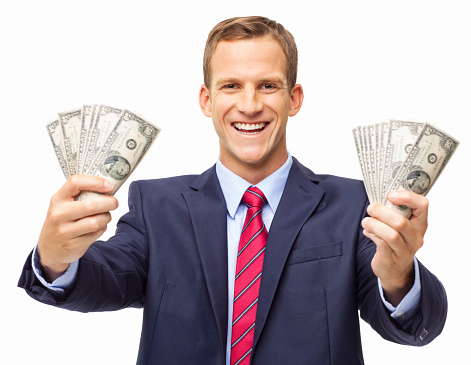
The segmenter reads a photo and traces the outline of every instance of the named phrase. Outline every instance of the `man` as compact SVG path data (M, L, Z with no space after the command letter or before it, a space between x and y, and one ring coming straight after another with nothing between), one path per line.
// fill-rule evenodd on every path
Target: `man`
M35 252L27 261L19 284L33 297L48 304L82 312L113 310L129 307L145 307L138 364L363 364L358 313L384 338L401 344L424 345L433 340L443 329L447 307L443 285L413 256L422 245L427 223L428 204L424 197L405 191L391 193L388 198L393 204L410 206L413 214L409 220L381 205L368 205L362 182L325 175L316 175L288 154L286 143L286 121L300 110L303 100L302 86L296 83L297 51L292 35L276 22L260 17L230 18L218 24L209 34L204 57L204 81L199 94L200 107L206 116L211 117L220 142L220 155L217 164L200 175L134 182L129 191L129 212L120 219L115 236L106 243L94 242L104 231L117 202L114 197L104 196L80 202L73 199L82 189L106 193L114 188L105 180L90 176L73 176L53 197ZM253 251L244 263L241 259Z

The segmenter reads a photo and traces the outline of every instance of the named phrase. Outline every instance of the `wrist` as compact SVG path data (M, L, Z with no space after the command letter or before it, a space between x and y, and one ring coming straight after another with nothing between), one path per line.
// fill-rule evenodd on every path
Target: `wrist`
M66 272L70 264L68 263L53 262L49 260L43 254L42 256L42 251L38 245L37 253L39 257L39 263L41 268L42 274L47 281L47 282L51 283Z
M402 277L389 280L380 279L384 294L385 299L395 307L398 305L411 289L414 283L415 274L414 265L412 265L411 269Z
M40 261L44 278L50 283L54 282L54 281L65 273L69 266L69 264L63 264L47 265Z

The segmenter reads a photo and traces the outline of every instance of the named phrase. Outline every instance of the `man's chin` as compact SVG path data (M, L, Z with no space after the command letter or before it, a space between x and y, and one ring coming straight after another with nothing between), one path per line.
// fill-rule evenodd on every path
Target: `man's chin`
M274 165L281 164L280 166L286 161L287 153L283 154L271 152L264 150L256 149L258 150L249 150L239 151L235 154L233 156L239 165L243 165L251 169L259 169L267 167Z

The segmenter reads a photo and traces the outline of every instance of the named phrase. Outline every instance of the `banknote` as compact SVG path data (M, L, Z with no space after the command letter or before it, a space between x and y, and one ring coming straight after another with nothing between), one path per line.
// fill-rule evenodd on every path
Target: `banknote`
M360 127L356 127L358 128L353 129L353 132L354 140L357 152L357 157L359 161L365 187L368 197L369 201L374 201L374 199L371 191L370 190L370 185L368 179L368 173L366 163L366 161L363 154L363 146Z
M384 164L385 168L385 172L380 183L382 193L377 202L381 202L385 199L388 189L402 164L406 158L419 134L424 124L420 122L397 120L390 120L389 125L389 131L386 142L386 154Z
M378 179L379 182L378 191L379 200L382 200L385 195L388 186L384 183L386 170L385 167L385 159L387 147L387 142L389 135L389 121L385 121L387 122L382 122L377 124L377 131L379 143L379 147L377 163Z
M63 142L63 138L62 129L60 125L59 120L54 121L49 123L46 126L53 148L64 175L67 180L70 176L65 149Z
M81 108L77 108L66 112L62 112L58 113L59 120L62 130L63 142L65 149L69 171L70 175L76 174L77 160L80 143L81 127Z
M123 110L105 105L98 105L94 114L93 121L88 133L88 141L86 149L85 157L83 161L82 172L84 174L88 174L88 171L96 157L103 147L109 135L118 121Z
M424 196L428 193L437 180L440 175L459 145L459 141L431 124L426 123L411 149L405 160L398 170L389 188L390 191L408 190ZM409 217L411 213L410 208L403 206L395 206L386 199L382 202L386 205L393 208L403 215Z
M370 165L369 172L369 178L371 186L374 199L377 200L378 198L378 193L377 170L377 162L376 153L377 149L376 140L376 129L375 125L366 126L364 131L365 135L366 142L367 154L366 155Z
M390 191L409 190L422 195L426 195L441 173L459 144L457 140L448 134L429 123L394 119L389 121L353 128L354 141L366 191L371 203L379 203L389 206L406 217L410 216L410 208L393 206L386 197Z
M81 131L80 142L77 160L77 173L82 175L83 171L83 166L86 155L88 139L88 134L91 128L93 119L94 113L98 105L83 105L81 112Z
M122 185L142 160L160 133L161 129L146 119L140 114L126 109L116 108L100 104L84 104L80 108L58 113L58 119L46 124L51 143L66 180L76 173L99 176L105 178L113 183L115 187L110 195L114 194ZM83 200L99 194L91 192L83 192L76 197L77 200Z
M138 165L154 142L160 131L160 129L151 123L135 113L125 109L114 128L109 135L97 157L88 172L91 175L99 176L105 178L113 183L116 186L110 195L114 194L125 181ZM77 199L82 200L97 194L90 192L82 192Z

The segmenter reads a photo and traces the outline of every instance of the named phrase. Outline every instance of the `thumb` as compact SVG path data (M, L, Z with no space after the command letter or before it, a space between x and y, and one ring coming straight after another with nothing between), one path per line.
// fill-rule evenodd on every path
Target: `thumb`
M88 175L74 175L67 180L67 181L61 188L58 192L57 195L58 198L67 200L71 200L82 191L92 191L102 193L108 193L114 189L114 184L108 180L100 177Z
M389 193L387 197L389 201L395 205L404 205L410 208L412 213L410 219L413 223L420 222L424 222L426 225L428 213L428 207L429 203L427 198L421 195L412 192L410 191L402 190L400 191L394 191Z

